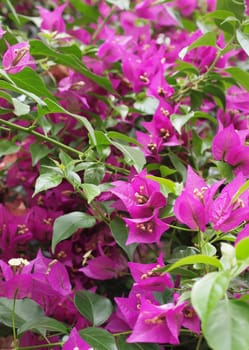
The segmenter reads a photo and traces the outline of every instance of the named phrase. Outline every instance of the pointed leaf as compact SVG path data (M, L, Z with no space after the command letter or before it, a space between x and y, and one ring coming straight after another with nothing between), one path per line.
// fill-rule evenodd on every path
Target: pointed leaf
M74 302L76 307L81 314L91 322L93 326L99 326L103 324L110 316L112 312L112 304L109 299L94 293L84 290L85 291L80 291L76 292Z
M34 320L40 317L44 316L44 312L37 303L32 300L28 299L15 300L15 308L14 312L15 322L15 326L18 328L22 326L26 321ZM13 306L14 300L2 297L0 300L0 322L12 328L12 316Z
M126 243L128 236L128 230L123 220L117 217L110 222L110 228L113 236L117 244L125 251L128 256L130 261L134 260L133 259L133 255L138 244L134 244L126 245Z
M35 186L35 191L33 195L34 196L40 192L48 189L53 188L57 186L61 183L63 179L63 175L60 173L55 171L52 171L42 174L37 178Z
M227 271L223 271L219 272L213 272L209 273L195 283L192 289L191 296L191 301L193 306L200 318L203 324L204 324L208 317L210 313L216 306L221 298L223 298L225 294L229 284L229 275Z
M94 327L90 327L79 331L80 336L89 344L95 349L93 350L118 350L115 341L114 337L108 332L105 330L101 328Z
M204 336L212 350L247 350L249 342L249 306L248 302L237 300L230 300L226 299L219 302L215 309L210 314L206 323L203 329Z
M45 317L36 318L35 320L30 320L24 323L18 330L18 335L20 335L29 330L32 330L37 332L43 335L46 334L47 331L56 332L60 334L68 334L68 328L62 323L52 318L47 317L43 316Z
M96 221L94 217L81 212L76 211L71 213L61 216L55 220L53 228L52 249L53 254L57 244L61 241L66 239L72 236L72 234L76 232L79 228L89 228L95 225Z

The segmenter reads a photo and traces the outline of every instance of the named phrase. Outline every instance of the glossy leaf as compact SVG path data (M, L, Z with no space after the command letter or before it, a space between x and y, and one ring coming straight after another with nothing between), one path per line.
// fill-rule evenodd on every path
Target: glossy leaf
M44 316L44 312L38 304L32 300L28 299L15 300L15 309L13 314L15 321L15 326L18 328L22 326L25 322L30 321L34 321L39 318ZM0 322L7 326L12 327L12 315L14 304L14 300L12 299L2 297L0 300Z
M33 196L43 191L56 187L62 182L63 178L63 174L61 172L55 171L53 171L49 170L51 171L41 174L37 179L35 185L35 190Z
M56 246L59 242L68 238L80 228L89 228L93 226L94 226L96 221L94 217L86 214L82 212L78 212L76 211L65 215L61 216L55 220L53 228L52 247L52 252L54 252Z
M122 10L128 10L130 6L130 0L107 0L107 2L116 6Z
M117 217L110 222L110 228L113 236L117 244L124 250L131 261L133 260L133 255L138 244L134 244L126 245L126 243L128 236L128 230L123 220Z
M197 255L188 256L183 258L171 265L166 267L167 268L160 269L160 271L164 271L169 272L179 267L181 267L187 265L202 264L209 265L213 266L217 268L222 268L222 264L220 262L217 258L199 254L195 254Z
M118 350L117 346L116 345L114 337L110 333L105 330L101 328L93 327L89 327L79 331L80 336L89 344L96 350Z
M99 326L103 324L110 316L112 312L112 304L110 300L104 297L94 293L84 290L85 291L80 291L76 292L74 300L75 305L79 312L87 319L91 322L93 326Z
M18 99L16 98L12 98L12 102L14 107L14 111L13 112L16 116L20 116L28 114L30 111L30 106L22 102Z
M236 256L237 260L244 261L248 259L249 259L249 237L248 237L239 241L236 246L235 249Z
M195 310L199 316L203 324L205 323L211 311L215 308L219 301L219 300L223 298L225 294L229 284L229 276L228 272L220 271L222 272L213 272L209 273L195 283L192 289L191 296L191 302Z
M52 318L47 317L43 316L44 317L37 318L34 320L29 320L22 325L18 330L18 335L20 335L26 332L26 331L33 330L45 336L48 331L52 332L55 332L61 334L68 334L68 328L62 323Z
M5 139L1 140L0 141L0 157L4 155L12 154L17 152L20 148L20 146L16 144L12 141L4 140Z
M80 73L108 91L113 92L112 86L110 82L107 78L96 75L89 70L81 61L78 57L70 54L60 53L49 47L39 40L32 39L29 43L30 43L30 51L31 55L36 56L44 56L54 60L55 62L71 68Z
M46 87L43 81L40 77L34 70L29 67L26 67L19 72L11 75L11 79L13 80L17 87L18 87L34 94L40 97L47 97L53 100L56 100L54 96Z
M48 155L51 151L48 147L42 144L35 143L30 146L30 151L32 158L32 166L34 166L42 159Z
M247 350L249 342L249 306L248 302L237 300L232 300L226 299L219 302L215 309L211 312L203 329L205 339L206 339L211 349L216 350Z
M94 199L95 198L101 194L101 190L100 187L94 184L88 183L84 183L82 186L83 190L88 203L91 203Z
M146 160L144 154L140 149L122 144L117 142L112 141L112 144L118 149L122 152L125 157L125 158L129 165L134 165L134 166L138 173L139 172L142 170L146 162Z

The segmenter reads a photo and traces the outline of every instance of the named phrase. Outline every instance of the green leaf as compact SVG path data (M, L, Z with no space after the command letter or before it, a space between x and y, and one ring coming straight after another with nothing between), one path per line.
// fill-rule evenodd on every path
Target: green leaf
M129 10L130 6L130 0L107 0L107 2L116 6L122 10Z
M89 183L86 183L82 184L82 185L84 192L84 193L87 199L88 203L91 203L94 199L96 197L101 194L101 188L99 186Z
M56 245L61 241L66 239L72 236L78 229L83 228L89 228L95 225L96 221L94 217L81 212L79 212L75 211L65 215L61 216L55 220L53 227L52 248L52 252L54 253Z
M202 36L196 40L190 45L182 49L179 54L179 57L183 60L188 51L189 51L195 48L205 46L209 46L216 47L216 36L215 32L208 32L204 34Z
M170 119L174 127L180 135L181 133L181 129L188 121L194 117L194 113L192 110L190 113L183 115L176 114L172 114L170 117Z
M67 54L59 52L49 47L39 40L32 39L29 43L30 45L30 54L34 56L44 56L54 60L55 62L71 68L76 71L80 73L108 91L114 93L111 83L107 78L96 75L89 70L82 62L77 56L71 54Z
M45 102L39 97L33 93L21 88L17 86L16 86L14 82L13 83L2 80L0 80L0 88L5 89L3 90L8 90L20 93L30 97L32 99L38 104L41 106L45 106ZM0 68L0 73L2 76L2 71Z
M79 331L80 336L89 344L95 349L93 350L118 350L115 341L114 337L110 333L105 330L101 328L93 327L89 327Z
M125 158L129 165L134 165L134 166L137 171L138 172L142 171L143 168L146 162L146 160L144 154L140 149L122 144L117 142L112 141L112 144L122 152Z
M47 89L43 81L40 77L34 70L29 67L26 67L19 72L15 74L11 74L11 79L13 80L17 87L18 87L34 94L40 97L47 97L53 100L55 100L55 98L53 94Z
M134 103L134 108L135 108L141 112L149 115L153 115L155 112L159 104L159 102L156 98L152 97L147 97L141 101L140 100Z
M215 308L219 301L219 300L223 298L225 294L229 284L229 276L227 272L228 271L223 271L219 272L213 272L209 273L195 283L192 289L191 296L191 302L194 308L201 320L204 325L211 311Z
M21 24L19 17L16 11L11 2L12 1L6 0L4 0L4 2L7 6L12 14L15 22L16 22L17 26L20 26Z
M162 271L169 272L179 267L187 265L201 264L210 265L219 268L219 269L222 268L222 264L220 262L216 257L212 257L200 254L195 254L197 255L188 256L181 259L173 264L162 269L159 270Z
M45 172L47 173L42 174L37 178L35 186L35 190L33 196L33 197L40 192L56 187L62 182L63 178L63 174L59 172L50 170L50 172Z
M127 337L125 335L121 335L117 337L116 338L117 345L119 350L158 350L160 349L159 345L151 343L127 343L126 340Z
M12 154L17 152L20 148L20 146L16 145L13 141L3 140L5 139L1 140L0 141L0 157L2 157L4 155Z
M134 252L138 244L134 244L126 245L126 243L128 236L128 230L123 220L117 217L110 222L110 228L113 236L116 242L126 253L130 261L132 261Z
M48 331L52 332L56 332L60 334L68 334L69 332L67 327L62 323L52 318L47 317L43 316L44 317L37 318L33 320L30 320L24 323L18 330L18 335L20 335L24 333L29 330L32 330L41 334L45 336Z
M103 179L105 175L105 169L104 165L97 165L95 164L94 166L90 167L87 168L84 173L84 182L96 185L99 185Z
M28 299L19 299L15 301L15 309L14 313L15 321L15 326L18 328L22 326L26 322L31 320L33 321L38 318L44 316L44 312L37 303L32 300ZM7 298L2 297L0 300L0 322L7 326L12 327L12 316L13 306L14 300Z
M97 6L92 6L88 5L82 1L80 0L69 0L69 1L75 8L78 11L82 14L84 19L87 19L87 23L96 22L97 22L99 16L99 12Z
M233 77L235 81L242 85L248 92L249 90L249 73L244 70L241 69L237 67L230 67L232 68L227 68L226 71L227 72Z
M16 98L12 98L12 102L14 107L14 111L13 112L16 116L20 116L28 114L30 111L30 106L22 102L18 99Z
M209 46L216 47L216 33L214 32L207 32L201 37L196 40L189 46L188 47L188 51L195 48L205 46Z
M249 237L243 239L238 242L235 248L236 256L237 260L243 261L248 259L249 257Z
M245 8L244 7L244 1L239 1L217 0L216 6L216 10L228 11L230 12L236 17L240 19L243 17Z
M138 145L136 146L141 146L141 144L134 138L118 132L114 131L111 131L107 133L108 138L115 139L116 139L127 142L128 143L132 143Z
M182 163L181 159L174 153L169 150L169 156L170 160L177 171L181 174L183 182L185 182L187 173L186 169Z
M212 84L206 84L203 89L204 92L209 94L213 97L217 97L220 101L224 110L225 110L226 106L226 98L224 92L219 86Z
M77 120L87 129L92 140L94 144L96 144L95 133L94 135L94 130L90 122L84 117L70 112L65 109L57 103L47 98L45 98L45 101L47 106L48 110L45 110L44 109L44 113L48 114L48 111L49 109L49 113L64 113L71 116Z
M79 312L87 319L91 322L93 326L99 326L103 324L110 316L113 308L110 300L106 298L95 293L90 292L86 290L76 292L74 300L75 305Z
M32 166L34 166L42 159L48 155L51 151L48 147L43 144L42 144L35 143L30 146L30 151L32 158Z
M165 190L166 194L173 193L175 194L176 188L175 183L171 180L160 177L155 176L151 175L147 175L146 178L148 178L159 183L164 190Z
M237 300L230 300L226 299L219 302L215 309L210 314L206 323L203 329L204 336L208 343L210 347L214 350L248 350L249 338L249 306L248 302Z

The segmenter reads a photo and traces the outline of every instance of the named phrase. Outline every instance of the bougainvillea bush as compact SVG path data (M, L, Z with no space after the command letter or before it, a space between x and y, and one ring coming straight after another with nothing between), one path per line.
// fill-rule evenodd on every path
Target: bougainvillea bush
M67 0L14 1L6 0L0 3L0 48L1 56L0 79L0 272L0 349L109 350L249 350L249 136L249 0L136 0Z

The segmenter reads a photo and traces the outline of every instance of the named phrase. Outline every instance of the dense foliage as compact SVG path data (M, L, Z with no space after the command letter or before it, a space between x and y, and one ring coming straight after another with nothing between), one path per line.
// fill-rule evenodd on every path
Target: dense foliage
M201 350L249 350L249 143L249 60L249 1L237 0L136 0L39 0L5 1L0 3L0 50L2 58L0 72L0 172L1 178L0 199L0 348L20 350L36 349L89 350L161 350L166 349Z

